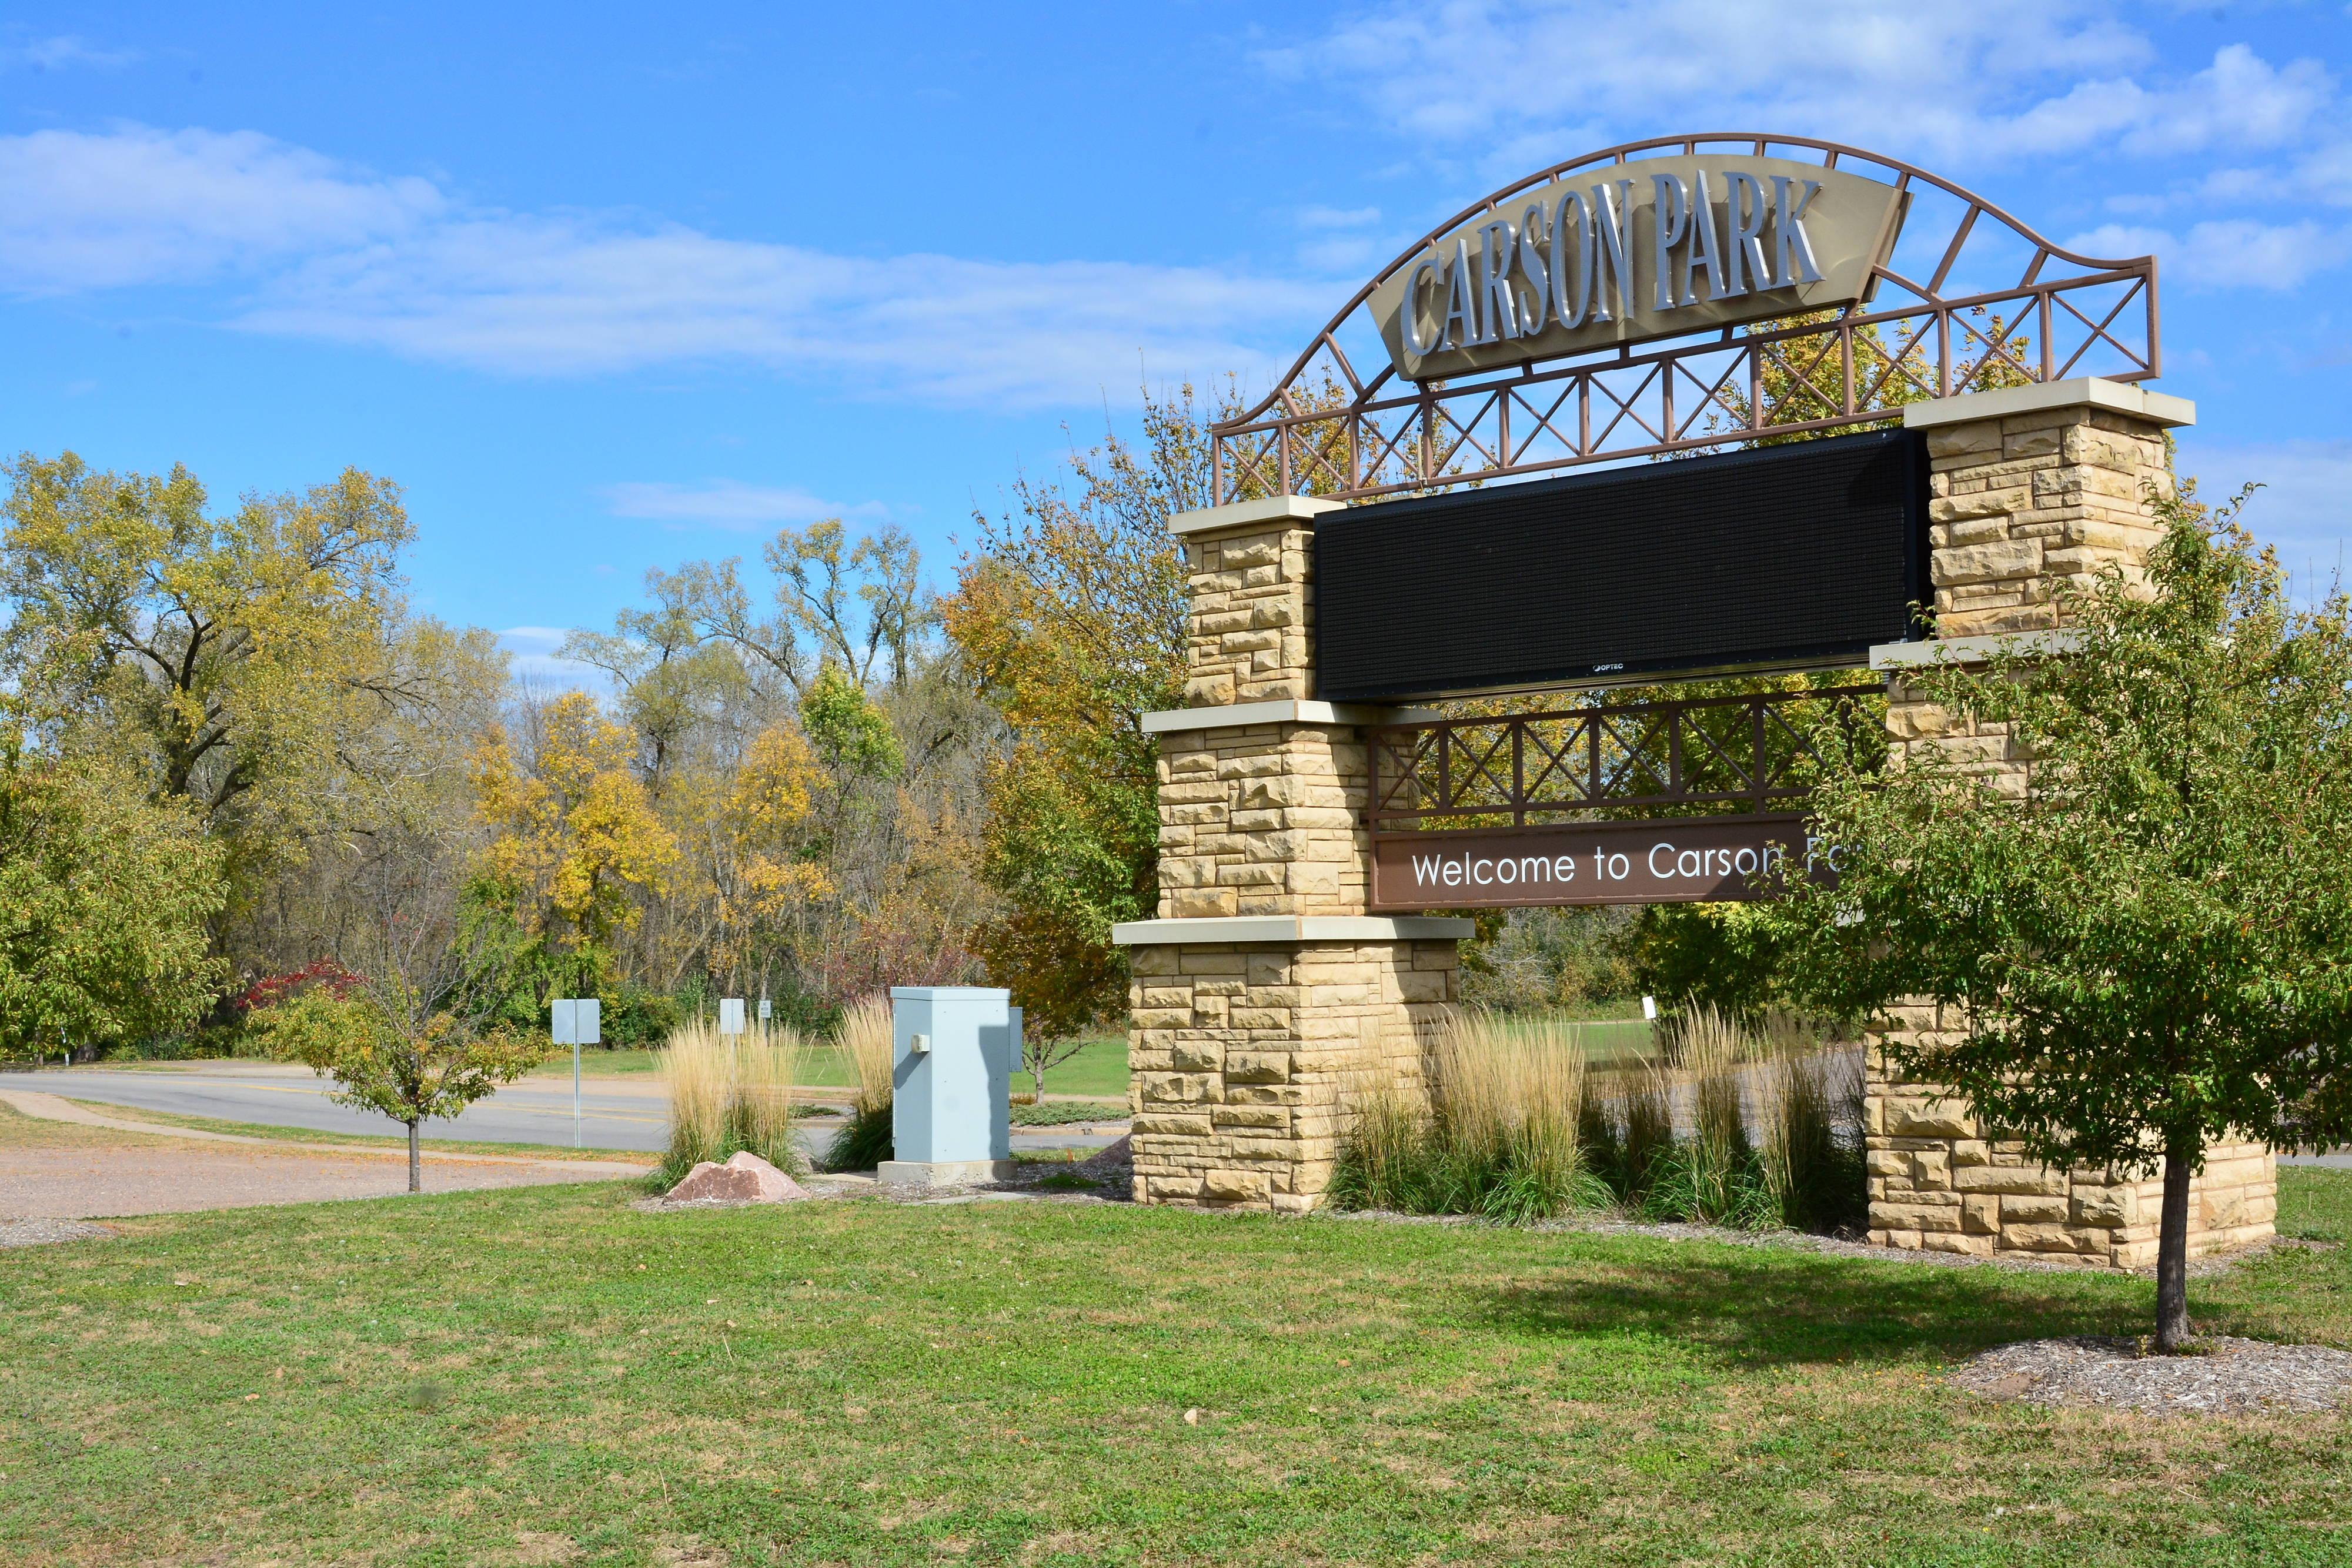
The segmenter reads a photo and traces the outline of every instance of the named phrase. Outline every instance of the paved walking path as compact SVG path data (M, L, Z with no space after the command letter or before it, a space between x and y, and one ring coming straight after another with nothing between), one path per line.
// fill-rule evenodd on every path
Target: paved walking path
M104 1115L46 1092L0 1089L0 1103L55 1128L88 1129L88 1137L57 1139L53 1134L14 1140L0 1133L0 1218L77 1219L400 1195L406 1191L406 1150L375 1145L312 1145L170 1127ZM428 1150L421 1165L425 1192L628 1178L643 1176L646 1166L626 1161L551 1159L486 1153L456 1155Z
M402 1129L379 1113L336 1103L331 1097L334 1086L302 1066L270 1062L220 1061L163 1068L81 1067L0 1075L0 1088L31 1091L186 1116L294 1128L330 1134L396 1134ZM573 1138L573 1105L571 1082L526 1077L467 1107L458 1116L427 1124L425 1136L443 1140L570 1145ZM657 1154L667 1143L667 1098L665 1084L647 1074L631 1078L583 1079L579 1120L581 1144L589 1148ZM1102 1128L1018 1128L1012 1137L1015 1151L1106 1145L1127 1130L1123 1124ZM800 1140L813 1150L832 1134L829 1124L805 1126ZM805 1088L795 1092L804 1100L845 1101L845 1092Z

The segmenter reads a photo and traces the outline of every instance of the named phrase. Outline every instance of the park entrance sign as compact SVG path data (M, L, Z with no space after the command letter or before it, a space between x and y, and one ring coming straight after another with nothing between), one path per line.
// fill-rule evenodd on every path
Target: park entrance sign
M1998 644L2062 653L2066 590L2105 570L2139 570L2159 533L2148 500L2170 484L2165 434L2194 410L2142 386L2158 371L2155 258L2096 259L2056 246L1985 199L1902 161L1807 138L1722 134L1630 142L1535 171L1413 240L1341 308L1260 403L1213 429L1212 506L1173 517L1189 595L1183 707L1143 717L1159 747L1158 911L1112 932L1129 950L1136 1198L1149 1202L1311 1210L1329 1186L1351 1083L1386 1073L1418 1082L1421 1045L1458 999L1456 945L1475 928L1462 913L1509 906L1769 897L1791 877L1835 875L1836 852L1807 833L1805 758L1826 733L1905 758L1934 753L2019 790L2028 764L2005 737L1924 702L1905 672ZM2155 1198L2108 1174L2032 1169L1932 1088L1873 1075L1866 1085L1872 1236L1884 1244L2145 1266L2156 1248ZM2191 1246L2224 1245L2267 1231L2270 1163L2260 1148L2217 1150L2201 1186ZM1738 688L1628 691L1674 681L1769 674ZM1923 1007L1883 1032L1940 1027Z
M1909 198L1901 187L1821 164L1744 152L1672 155L1576 171L1431 238L1422 252L1373 284L1370 301L1398 376L1419 382L1716 328L1863 304L1874 295Z

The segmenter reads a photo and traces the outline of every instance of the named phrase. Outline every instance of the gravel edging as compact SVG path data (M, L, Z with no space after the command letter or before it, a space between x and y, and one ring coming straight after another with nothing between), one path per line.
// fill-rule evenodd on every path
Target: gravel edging
M33 1246L111 1238L115 1233L106 1227L80 1220L52 1218L28 1218L0 1217L0 1248Z
M2339 1408L2352 1387L2352 1352L2315 1345L2282 1344L2219 1336L2194 1341L2189 1354L2150 1354L2141 1340L2102 1336L2076 1336L2011 1343L1981 1353L1948 1375L1952 1385L1988 1398L2043 1406L2126 1409L2163 1416L2239 1416L2271 1411L2323 1411Z

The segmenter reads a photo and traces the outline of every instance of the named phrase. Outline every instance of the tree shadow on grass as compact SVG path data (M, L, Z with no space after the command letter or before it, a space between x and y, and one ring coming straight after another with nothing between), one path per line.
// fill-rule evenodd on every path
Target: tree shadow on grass
M1727 1364L1788 1364L1904 1361L1927 1350L1958 1358L2002 1343L2075 1334L2139 1333L2152 1320L2151 1285L2123 1276L1885 1263L1767 1249L1715 1249L1711 1257L1677 1248L1602 1263L1591 1259L1550 1280L1501 1289L1487 1302L1496 1324L1523 1333L1580 1338L1637 1333L1669 1339Z

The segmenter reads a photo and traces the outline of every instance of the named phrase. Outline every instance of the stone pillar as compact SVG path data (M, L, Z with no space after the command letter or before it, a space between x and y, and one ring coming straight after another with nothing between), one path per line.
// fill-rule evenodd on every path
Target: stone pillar
M2113 563L2137 576L2160 531L2147 501L2149 486L2168 491L2163 430L2194 423L2193 404L2126 384L2084 380L1968 394L1906 407L1906 426L1926 431L1930 468L1930 539L1937 638L1881 651L1874 664L1890 673L1888 725L1895 754L1932 747L2021 798L2026 789L2026 757L1999 726L1971 725L1927 702L1903 682L1900 670L2005 638L2064 650L2059 590ZM1981 1254L2032 1253L2133 1270L2154 1262L2161 1182L2030 1165L2016 1144L1987 1141L1958 1103L1891 1074L1874 1039L1868 1058L1866 1109L1871 1239L1879 1245ZM2275 1210L2274 1161L2259 1144L2216 1146L2191 1195L2191 1253L2208 1252L2269 1236ZM1896 1009L1899 1030L1916 1037L1945 1025L1932 1004Z
M1313 698L1312 523L1337 503L1286 496L1183 514L1171 521L1184 544L1192 600L1185 708L1146 716L1145 728L1160 737L1160 918L1117 926L1113 939L1133 948L1130 1034L1132 1135L1138 1201L1305 1211L1317 1206L1329 1183L1348 1084L1367 1071L1417 1071L1416 1039L1456 997L1454 944L1473 932L1472 921L1368 915L1367 760L1360 728L1392 718L1391 710L1339 706Z

